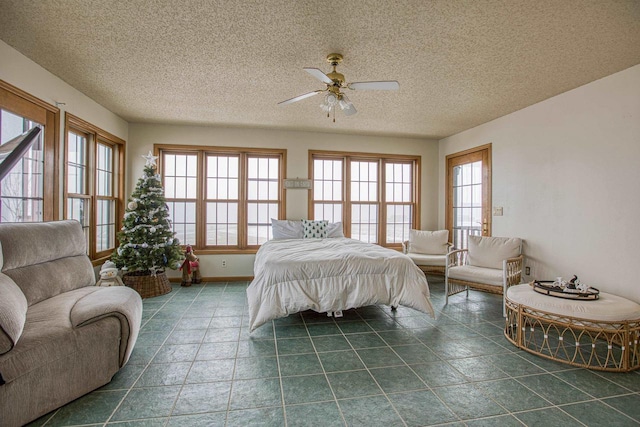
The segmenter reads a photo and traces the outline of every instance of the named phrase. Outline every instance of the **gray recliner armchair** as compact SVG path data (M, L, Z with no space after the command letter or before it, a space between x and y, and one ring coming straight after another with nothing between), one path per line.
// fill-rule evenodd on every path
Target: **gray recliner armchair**
M77 221L68 220L45 223L0 224L0 426L15 426L27 423L109 382L115 373L128 361L140 329L142 310L142 302L138 293L127 287L96 287L94 269L86 253L86 241L81 226Z

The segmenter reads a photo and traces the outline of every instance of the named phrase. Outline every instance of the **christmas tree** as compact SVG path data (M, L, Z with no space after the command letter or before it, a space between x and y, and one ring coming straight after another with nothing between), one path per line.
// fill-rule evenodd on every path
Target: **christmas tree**
M150 152L147 156L143 156L146 160L143 176L139 180L129 200L124 216L123 228L118 234L120 245L111 258L114 263L126 273L136 272L136 275L155 275L164 271L167 267L173 269L179 268L183 255L180 243L171 229L168 210L160 177L155 170L157 157Z

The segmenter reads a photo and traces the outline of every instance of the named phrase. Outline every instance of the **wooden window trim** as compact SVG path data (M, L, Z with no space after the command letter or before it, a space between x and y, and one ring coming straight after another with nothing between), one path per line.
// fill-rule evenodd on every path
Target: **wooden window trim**
M255 254L260 246L256 245L247 245L247 215L246 211L248 182L247 175L248 158L252 156L269 157L278 157L279 161L278 219L283 219L286 215L286 193L284 187L284 181L286 177L286 149L257 148L222 146L210 146L167 144L153 144L154 156L158 156L158 170L164 182L163 165L163 153L169 153L173 155L197 155L198 172L197 176L196 209L196 242L193 246L201 255L214 254ZM240 183L239 194L238 231L238 246L206 246L206 203L212 200L206 199L207 184L206 167L206 155L223 156L239 156L239 179ZM240 205L245 205L241 210Z
M59 181L60 177L59 162L59 137L60 109L0 79L0 107L15 114L45 125L45 130L43 138L44 159L43 172L43 221L51 221L59 219Z
M100 264L111 255L113 249L97 251L96 243L97 221L97 212L98 200L111 200L115 201L114 211L115 221L114 249L118 247L117 233L122 227L124 211L124 190L125 156L126 142L122 139L68 112L65 115L65 148L63 152L64 175L65 181L63 187L63 217L67 218L67 200L72 194L68 193L66 179L68 175L68 135L70 131L87 136L87 195L90 200L89 235L89 255L94 265ZM97 181L96 177L97 167L97 153L99 143L113 148L113 166L111 180L111 187L114 193L110 196L97 196Z

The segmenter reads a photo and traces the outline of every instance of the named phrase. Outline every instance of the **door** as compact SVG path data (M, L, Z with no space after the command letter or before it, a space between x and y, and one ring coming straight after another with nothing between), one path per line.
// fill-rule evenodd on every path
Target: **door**
M447 171L446 210L446 226L449 231L451 240L456 249L463 249L467 247L468 235L474 235L491 236L491 144L482 146L458 153L452 154L446 157Z

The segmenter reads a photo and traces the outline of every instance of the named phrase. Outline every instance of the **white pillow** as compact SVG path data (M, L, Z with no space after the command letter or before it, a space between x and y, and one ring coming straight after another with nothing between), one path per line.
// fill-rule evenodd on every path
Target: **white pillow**
M301 221L281 220L271 219L272 223L272 228L273 240L288 239L303 239L303 229Z
M345 237L343 233L343 231L342 222L336 222L334 223L329 223L327 226L327 238L338 238Z
M327 229L328 221L325 220L321 221L306 220L302 219L303 235L303 239L318 238L327 238Z
M448 242L449 230L428 231L416 230L411 229L409 236L409 252L431 255L435 255L446 254L448 251Z
M521 238L494 237L468 236L468 258L469 264L474 266L498 269L502 269L503 265L503 260L516 257L521 254Z

